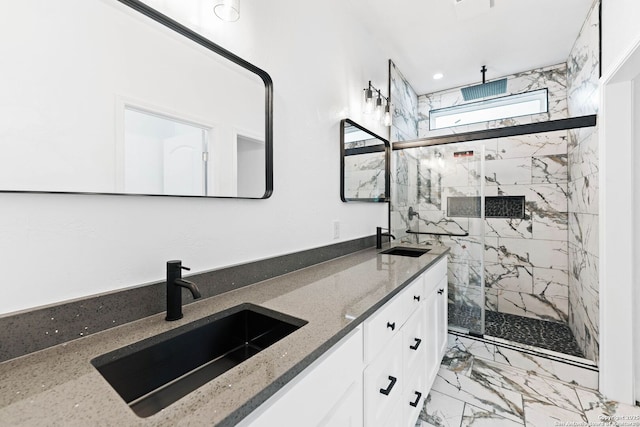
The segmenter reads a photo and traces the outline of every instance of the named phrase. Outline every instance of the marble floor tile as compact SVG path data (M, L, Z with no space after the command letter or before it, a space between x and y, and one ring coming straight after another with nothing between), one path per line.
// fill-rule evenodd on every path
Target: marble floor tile
M537 402L525 402L524 405L526 425L528 427L548 427L560 425L563 423L577 423L575 425L587 425L586 415L572 411L559 407L551 405L547 405Z
M449 334L449 348L432 389L415 427L475 427L479 426L532 427L548 427L564 425L640 425L640 407L627 405L610 400L596 391L585 389L570 383L548 377L545 370L538 375L530 370L551 361L547 359L531 359L524 353L519 358L514 350L509 350L508 358L512 360L520 358L527 362L526 369L518 369L498 362L476 357L464 349L475 347L471 340ZM502 357L502 353L496 350L495 357ZM550 367L552 371L558 367Z
M420 413L416 427L426 426L443 427L456 427L460 426L463 414L465 403L461 401L436 391L431 391L425 402L423 407Z
M604 396L598 392L580 389L576 389L578 397L588 421L592 423L603 422L610 421L608 422L631 423L640 426L640 407L625 404L609 400Z
M555 406L572 411L580 413L582 409L575 388L558 381L538 375L530 371L523 371L515 369L502 368L498 364L482 360L475 360L471 373L471 378L483 383L512 390L521 394L525 403Z
M535 372L542 376L544 376L574 385L594 389L598 389L598 374L597 370L580 367L538 356L506 348L497 345L494 355L495 362L516 368Z
M462 418L461 427L522 427L523 423L514 421L503 417L493 412L478 408L472 405L466 404Z
M478 381L465 375L444 369L440 369L432 389L457 399L470 403L478 408L486 410L514 421L521 422L524 414L521 394L505 388L495 386L490 383Z
M461 353L465 352L470 354L474 357L485 358L483 359L493 360L495 351L495 346L485 342L455 335L449 334L448 337L448 346L447 353L454 349Z

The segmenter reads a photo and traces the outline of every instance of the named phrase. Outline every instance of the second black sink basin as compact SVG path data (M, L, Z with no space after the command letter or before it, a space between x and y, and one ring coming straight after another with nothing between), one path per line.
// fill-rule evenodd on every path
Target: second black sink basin
M382 254L391 255L405 256L414 257L418 257L430 251L430 249L426 249L406 247L394 247L378 253Z
M242 304L219 313L95 358L91 362L139 417L149 417L216 377L246 360L303 326L306 321L250 304Z

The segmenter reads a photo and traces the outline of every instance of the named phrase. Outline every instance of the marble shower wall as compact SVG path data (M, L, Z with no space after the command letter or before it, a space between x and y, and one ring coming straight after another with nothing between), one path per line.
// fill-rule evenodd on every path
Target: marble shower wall
M392 107L392 124L390 132L390 142L413 140L418 138L418 97L415 91L392 61L389 61L390 99Z
M346 199L384 199L385 195L385 157L384 153L370 153L350 156L345 156L344 193Z
M452 247L449 273L452 302L464 312L463 318L473 317L483 304L490 310L553 321L567 322L569 314L568 271L568 211L567 202L568 184L567 131L553 132L435 147L426 147L394 152L396 176L405 176L398 200L394 201L394 231L410 242L435 240ZM507 92L513 94L545 88L549 91L549 113L463 126L430 133L428 128L429 110L464 103L459 88L418 96L419 138L564 118L568 117L567 98L566 63L507 76ZM480 195L480 169L479 154L483 150L485 196L525 196L525 216L520 219L488 218L483 222L477 218L447 217L447 197ZM406 235L406 228L423 232L470 233L463 237L437 237ZM410 205L421 215L410 222L407 214ZM453 152L473 151L473 157L454 157ZM480 285L483 272L485 283L485 300L482 302Z
M481 273L485 276L485 305L486 309L554 321L568 322L587 358L597 361L598 341L598 230L598 168L597 129L585 128L458 144L448 150L478 152L483 145L485 192L486 196L513 195L526 197L524 219L447 218L446 196L474 196L474 185L466 185L482 174L477 166L461 166L462 161L444 175L438 176L438 167L434 166L441 147L419 148L393 152L392 229L400 240L410 242L440 242L452 247L450 267L450 294L468 310L479 309ZM507 92L511 94L549 88L549 113L470 125L429 132L429 110L464 103L459 88L419 96L417 112L418 138L546 121L596 113L598 102L599 49L599 0L596 0L566 63L524 72L508 76ZM398 88L410 86L393 65L390 76L395 82L392 97L415 92ZM391 141L414 139L400 132L400 127L414 129L408 112L391 133ZM469 232L465 237L431 237L406 233L407 229L434 232ZM421 216L409 220L408 207L413 207ZM484 260L484 271L474 260Z
M414 206L417 200L417 194L415 190L417 186L417 158L405 150L393 152L391 158L391 199L390 216L392 232L399 241L407 235L406 230L408 207ZM389 61L390 100L392 105L392 125L390 129L390 142L413 140L418 139L418 97L415 91L392 61Z
M482 306L481 276L484 272L485 292L484 306L489 310L552 321L567 322L569 310L568 279L568 206L567 130L431 147L422 147L396 152L396 156L409 159L411 167L408 171L404 209L396 210L407 213L409 205L420 214L409 221L408 215L397 215L405 229L431 233L469 234L468 236L436 237L425 235L405 235L404 241L415 243L438 242L451 247L449 270L451 302L465 313L465 320ZM480 195L482 179L486 196L525 196L524 219L451 217L447 210L447 198L452 197L471 197ZM480 160L484 158L484 176ZM464 157L454 154L467 152Z
M599 320L598 241L598 128L569 130L568 149L569 183L568 187L569 235L569 325L586 357L597 362L599 346ZM591 9L569 56L567 73L568 93L568 108L570 116L597 114L599 102L599 15L600 1L596 0Z
M485 196L525 196L525 214L523 219L485 219L485 277L486 309L545 320L564 322L568 321L568 206L567 202L568 180L567 153L567 131L555 131L486 141L485 184Z
M507 95L527 92L544 88L548 89L549 112L545 113L459 126L431 131L429 127L429 114L430 110L460 105L465 103L463 99L460 87L424 95L418 96L418 134L419 138L462 133L472 131L490 129L565 118L567 117L567 83L566 79L567 63L563 63L555 65L500 77L498 78L507 78Z

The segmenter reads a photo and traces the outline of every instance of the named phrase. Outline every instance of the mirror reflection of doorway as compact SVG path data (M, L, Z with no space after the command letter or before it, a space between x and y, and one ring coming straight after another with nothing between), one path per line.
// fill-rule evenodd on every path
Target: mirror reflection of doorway
M145 194L184 195L207 196L207 179L208 143L210 132L208 128L154 113L146 112L125 106L124 133L124 189L125 193Z
M264 159L265 153L265 142L243 135L237 134L237 168L236 172L237 180L237 191L236 195L246 197L262 197L265 191L265 178L266 172Z

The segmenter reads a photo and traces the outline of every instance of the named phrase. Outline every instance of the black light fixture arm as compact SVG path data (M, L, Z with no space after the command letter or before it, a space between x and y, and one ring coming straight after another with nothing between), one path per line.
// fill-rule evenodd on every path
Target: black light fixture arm
M389 101L389 97L387 97L381 94L381 90L372 85L371 81L369 81L368 84L367 94L368 98L373 96L373 92L377 92L377 97L383 99L388 105Z

